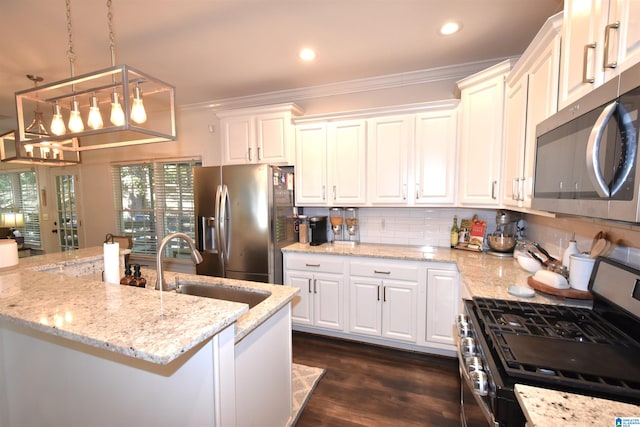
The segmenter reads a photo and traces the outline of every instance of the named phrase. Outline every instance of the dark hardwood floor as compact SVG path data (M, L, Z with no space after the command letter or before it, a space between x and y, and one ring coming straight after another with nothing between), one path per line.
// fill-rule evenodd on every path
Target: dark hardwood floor
M298 421L297 427L338 426L437 426L441 427L460 426L459 408L459 380L457 359L403 351L294 332L293 337L293 359L296 363L325 368L326 373L319 383Z

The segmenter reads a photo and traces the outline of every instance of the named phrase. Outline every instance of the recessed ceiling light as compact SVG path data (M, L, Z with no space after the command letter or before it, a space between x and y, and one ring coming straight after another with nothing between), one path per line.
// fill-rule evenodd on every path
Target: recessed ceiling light
M440 34L445 35L450 35L460 31L461 27L459 23L452 21L448 22L445 22L440 29Z
M307 61L311 61L315 59L316 56L315 51L309 48L305 48L300 51L299 56L302 60Z

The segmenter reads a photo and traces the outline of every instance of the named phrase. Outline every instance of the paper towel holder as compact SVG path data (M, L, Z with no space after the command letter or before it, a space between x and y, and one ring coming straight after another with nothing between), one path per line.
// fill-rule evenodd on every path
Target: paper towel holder
M111 233L107 233L109 234L106 234L104 243L115 243L114 241L114 237ZM108 241L111 240L110 242Z

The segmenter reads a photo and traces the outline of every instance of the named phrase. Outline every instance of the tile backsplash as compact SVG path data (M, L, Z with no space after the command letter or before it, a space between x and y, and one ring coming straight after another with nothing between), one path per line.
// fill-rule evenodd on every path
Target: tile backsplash
M495 223L496 209L430 208L373 208L365 207L359 209L360 225L360 239L362 243L371 243L449 247L449 237L453 216L457 215L458 219L465 218L472 218L474 214L487 221L487 232L493 232L496 227ZM551 255L560 258L574 232L579 250L583 252L590 251L594 236L600 231L607 232L614 244L613 249L609 256L625 262L640 266L640 226L579 217L547 217L530 214L523 214L524 224L524 237L538 242L549 251ZM328 208L307 208L303 209L305 215L329 215Z
M458 216L458 225L461 218L471 219L476 213L480 219L487 220L487 229L490 233L495 230L495 222L496 210L449 208L359 208L360 228L360 242L365 243L373 243L422 246L441 246L448 247L450 243L450 231L454 215ZM318 215L329 215L328 208L304 208L304 214L309 216Z

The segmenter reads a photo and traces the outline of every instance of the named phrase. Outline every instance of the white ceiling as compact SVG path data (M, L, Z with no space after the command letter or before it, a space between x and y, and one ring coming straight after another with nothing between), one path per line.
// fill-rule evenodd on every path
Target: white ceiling
M427 69L521 54L548 17L562 10L564 0L155 0L113 0L113 20L116 43L117 63L125 63L176 86L177 104L190 104L248 95ZM15 117L14 92L32 87L25 74L34 74L44 77L46 83L69 77L65 0L0 0L0 116ZM71 9L76 75L111 66L106 0L71 0ZM463 30L456 35L446 38L437 33L439 26L449 18L462 22ZM315 63L304 63L297 58L298 51L308 45L318 52Z

